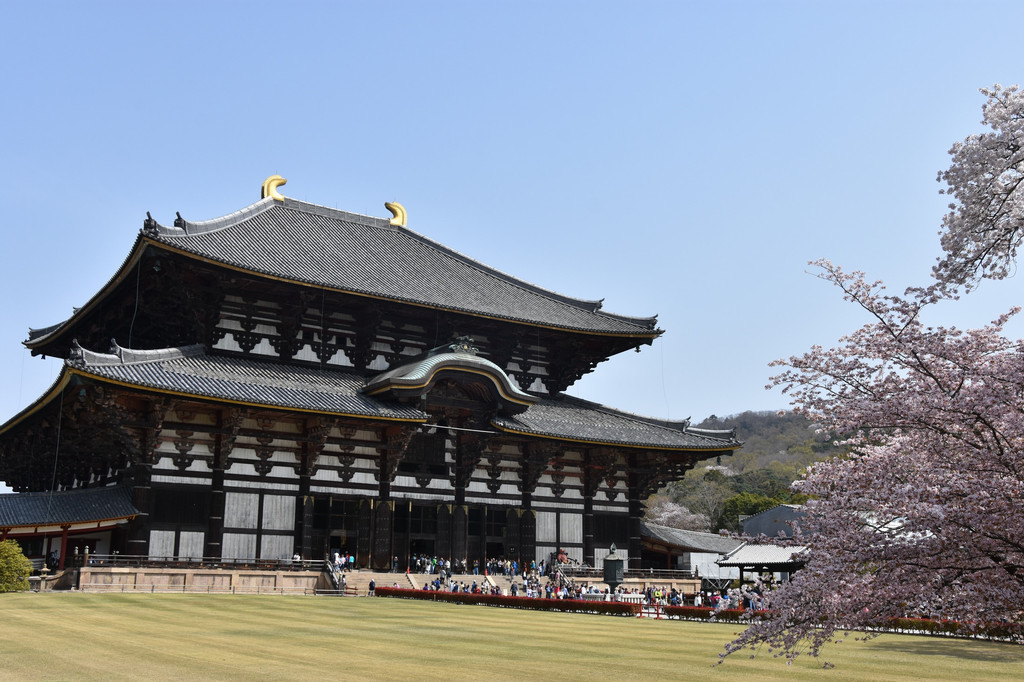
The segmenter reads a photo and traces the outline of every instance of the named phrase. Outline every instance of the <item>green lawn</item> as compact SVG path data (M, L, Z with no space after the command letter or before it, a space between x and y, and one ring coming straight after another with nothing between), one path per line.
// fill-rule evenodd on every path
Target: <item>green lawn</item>
M831 647L823 658L837 665L834 670L821 669L822 660L802 657L792 666L764 654L753 660L737 656L716 667L718 654L736 631L736 626L601 616L550 613L392 599L168 594L22 593L0 595L0 676L4 679L273 679L518 680L522 679L571 680L669 679L766 680L1021 679L1024 675L1024 646L887 634L865 643L850 640Z

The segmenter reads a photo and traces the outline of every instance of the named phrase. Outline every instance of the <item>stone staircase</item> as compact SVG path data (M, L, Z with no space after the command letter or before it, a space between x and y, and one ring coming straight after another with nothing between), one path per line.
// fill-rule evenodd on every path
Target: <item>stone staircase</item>
M396 583L402 589L420 589L423 585L416 579L421 576L408 575L404 573L388 573L357 569L352 571L346 571L344 574L349 596L367 596L369 591L369 584L372 579L377 587L394 587Z

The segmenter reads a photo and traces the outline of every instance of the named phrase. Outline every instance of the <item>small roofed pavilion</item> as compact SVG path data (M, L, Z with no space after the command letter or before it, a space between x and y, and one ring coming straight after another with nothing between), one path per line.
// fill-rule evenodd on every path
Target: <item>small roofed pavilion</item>
M130 489L118 486L99 488L85 488L72 490L0 495L0 541L8 539L16 540L21 546L23 552L38 568L51 556L55 559L53 568L63 569L70 553L75 551L108 553L119 542L115 536L140 512L132 505Z
M798 545L784 546L780 545L745 543L722 559L717 562L720 567L735 567L739 569L742 581L744 573L760 574L767 573L778 574L779 579L788 580L790 575L804 566L807 560L807 547Z

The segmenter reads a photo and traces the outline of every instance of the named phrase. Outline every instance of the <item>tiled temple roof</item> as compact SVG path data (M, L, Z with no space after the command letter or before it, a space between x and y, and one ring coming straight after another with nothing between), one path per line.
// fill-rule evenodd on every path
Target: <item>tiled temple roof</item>
M747 543L736 549L730 554L716 562L719 566L728 567L783 568L791 567L805 563L807 559L807 548L803 546L788 546L764 544L753 544Z
M132 517L138 514L138 510L132 505L130 491L120 486L114 487L91 488L54 492L23 493L0 495L0 527L9 527L70 524L92 521L114 520Z
M745 543L741 540L716 534L686 530L668 527L650 523L642 522L642 536L667 544L697 552L726 554L735 550Z
M115 346L111 354L102 354L80 349L74 350L66 363L81 373L130 385L183 395L279 408L394 420L426 421L427 415L420 410L376 400L362 394L363 378L355 374L336 370L261 362L243 358L207 355L201 346L168 349L136 351Z
M512 432L567 440L677 450L732 450L740 446L732 431L713 431L691 428L688 421L667 422L615 410L599 404L564 395L555 400L543 399L523 413L510 417L497 417L492 422L497 428Z
M569 330L650 338L658 336L655 317L630 317L601 311L601 302L577 299L549 291L492 268L406 228L389 224L387 219L364 216L286 198L282 202L268 198L225 217L203 222L178 221L173 228L149 221L143 232L148 238L178 250L249 271L373 297Z
M129 350L115 345L111 353L97 353L76 347L67 360L63 377L68 373L160 393L284 409L400 421L427 421L429 415L418 409L364 394L365 377L339 369L278 364L233 356L207 355L202 346L154 350ZM692 429L687 422L664 422L627 413L562 394L556 399L540 399L519 415L495 417L490 424L499 431L573 442L639 447L657 450L711 451L733 450L741 446L731 432ZM64 379L59 379L48 394L0 428L1 433L57 396Z

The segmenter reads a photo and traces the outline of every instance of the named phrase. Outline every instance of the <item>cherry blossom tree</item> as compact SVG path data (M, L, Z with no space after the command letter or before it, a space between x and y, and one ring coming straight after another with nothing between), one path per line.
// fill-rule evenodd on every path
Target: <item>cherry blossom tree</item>
M758 619L725 652L765 646L775 654L793 657L806 650L817 656L822 646L851 630L883 625L891 618L909 616L954 619L980 627L986 622L1022 620L1024 597L1024 342L1004 337L1003 327L1019 309L1009 311L981 329L967 331L925 324L928 307L973 287L982 278L1000 278L1009 274L1024 233L1024 99L1015 88L986 88L985 120L992 132L972 136L951 148L952 166L939 176L955 200L943 222L942 245L946 254L934 271L936 283L894 296L859 272L848 273L827 261L819 261L820 274L869 316L870 322L829 349L819 347L774 364L784 368L772 381L792 397L794 407L834 432L844 434L850 454L813 465L795 486L811 498L793 543L808 546L806 567L767 597L773 617Z
M656 494L647 500L646 507L645 520L651 523L672 528L707 532L710 523L707 517L702 514L695 513L683 506L671 500L668 496Z
M980 91L989 97L983 108L983 123L991 128L991 132L970 136L950 149L953 161L948 170L939 173L938 180L948 186L942 191L953 198L941 232L941 242L945 255L934 269L935 279L970 289L979 278L1001 279L1012 272L1018 248L1024 238L1024 95L1016 86L1004 88L998 85Z

